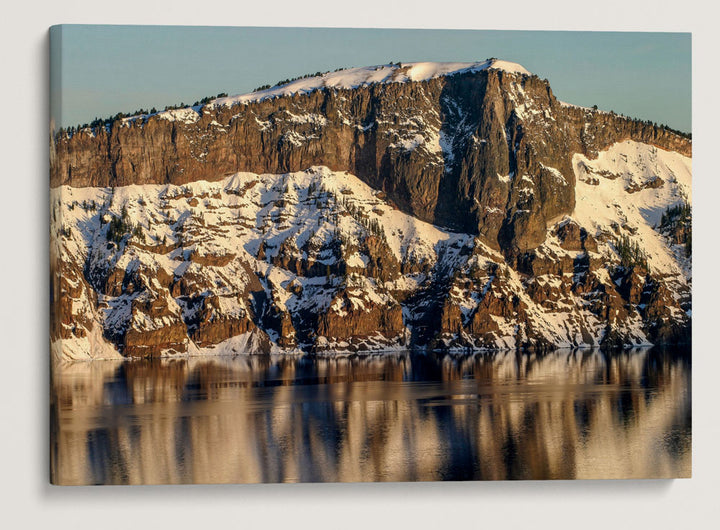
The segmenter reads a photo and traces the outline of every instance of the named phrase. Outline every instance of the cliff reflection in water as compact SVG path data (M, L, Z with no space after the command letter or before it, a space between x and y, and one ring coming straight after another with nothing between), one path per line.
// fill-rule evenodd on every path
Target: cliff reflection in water
M688 477L691 471L690 356L658 350L638 350L610 355L597 352L559 352L543 355L507 353L469 356L398 354L355 358L247 356L138 362L97 362L54 365L51 404L51 463L54 482L64 484L224 483L320 481L388 481L502 479Z

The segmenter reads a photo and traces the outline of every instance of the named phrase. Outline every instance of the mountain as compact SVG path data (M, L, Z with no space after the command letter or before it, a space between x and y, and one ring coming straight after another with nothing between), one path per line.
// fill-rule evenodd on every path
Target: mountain
M56 357L74 358L271 351L357 351L411 347L535 348L590 346L610 347L689 341L691 321L691 140L664 127L558 101L547 83L514 63L492 60L476 63L414 63L350 69L300 79L246 95L216 99L204 105L124 118L98 127L56 133L51 140L51 256L52 338Z

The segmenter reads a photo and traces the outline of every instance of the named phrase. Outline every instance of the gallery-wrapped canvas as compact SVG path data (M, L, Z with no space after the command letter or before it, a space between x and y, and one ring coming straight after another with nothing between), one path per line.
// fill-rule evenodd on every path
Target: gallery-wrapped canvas
M691 233L690 34L65 25L51 28L51 122L50 127L51 481L56 484L242 483L690 477L691 471Z

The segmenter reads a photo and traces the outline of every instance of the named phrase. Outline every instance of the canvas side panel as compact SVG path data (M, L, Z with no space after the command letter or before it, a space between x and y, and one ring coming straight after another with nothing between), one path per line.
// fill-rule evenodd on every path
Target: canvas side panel
M60 284L58 275L60 270L59 239L62 223L61 214L62 210L59 206L62 202L60 187L55 189L50 188L49 200L50 212L50 244L49 253L50 277L49 286L50 358L54 357L53 348L53 343L59 339L62 325L61 307L58 303L60 295ZM49 76L50 81L49 94L50 113L48 126L49 156L50 168L53 164L56 153L55 144L56 134L61 123L62 103L62 25L49 28L49 65L50 69ZM58 484L56 473L58 467L57 456L57 425L52 425L53 421L57 422L57 408L58 404L52 387L53 371L51 361L50 372L50 420L51 424L49 429L50 435L49 476L51 484Z

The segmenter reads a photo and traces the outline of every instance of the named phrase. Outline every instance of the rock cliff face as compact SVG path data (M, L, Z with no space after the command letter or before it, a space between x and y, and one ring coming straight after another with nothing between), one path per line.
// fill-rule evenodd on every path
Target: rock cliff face
M105 127L57 135L51 146L51 186L53 190L53 335L61 356L156 355L164 353L288 349L367 349L408 346L537 347L665 342L689 339L691 262L676 228L664 231L661 215L689 200L691 141L667 130L634 120L558 102L546 81L520 71L489 66L413 81L417 65L375 68L401 82L365 82L350 88L327 86L278 96L273 90L233 104L233 100L127 119Z
M350 89L324 89L237 105L214 104L128 120L57 139L51 172L51 186L122 186L134 184L183 184L199 180L215 181L237 171L275 174L298 171L319 165L352 173L376 189L382 190L401 210L424 221L481 235L493 246L510 252L535 248L544 240L545 224L574 208L574 176L571 166L572 153L580 153L591 158L614 143L629 139L691 156L691 142L668 131L620 116L562 104L554 97L548 83L535 76L495 69L485 69L413 82L377 83ZM524 174L535 178L537 193L533 199L519 192L517 183Z

